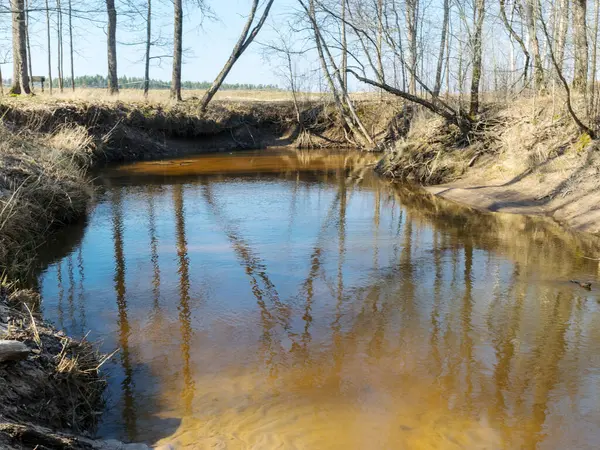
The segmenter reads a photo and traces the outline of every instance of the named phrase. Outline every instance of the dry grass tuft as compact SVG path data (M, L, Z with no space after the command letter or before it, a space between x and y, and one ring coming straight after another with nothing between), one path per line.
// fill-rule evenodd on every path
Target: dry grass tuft
M13 133L4 124L0 124L0 272L15 276L30 268L37 247L52 228L75 220L82 216L86 209L92 194L92 189L87 182L81 163L86 158L78 155L76 147L71 141L71 147L63 151L56 147L51 147L42 139L28 132ZM79 153L84 156L88 149L80 148Z
M33 423L55 429L69 429L79 432L91 429L95 426L103 405L102 395L106 382L99 374L101 366L113 355L107 356L100 355L95 346L84 340L76 341L63 335L39 320L27 304L35 302L35 297L29 302L21 300L32 293L28 291L11 292L9 299L4 296L0 299L0 306L9 308L11 318L7 339L20 341L33 350L31 355L26 361L0 366L0 402L3 418L20 423ZM10 298L21 298L20 303L11 303Z

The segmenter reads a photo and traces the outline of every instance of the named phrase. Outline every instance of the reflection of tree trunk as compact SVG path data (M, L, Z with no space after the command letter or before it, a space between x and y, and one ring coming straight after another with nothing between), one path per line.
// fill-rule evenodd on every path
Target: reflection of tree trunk
M433 305L431 316L431 336L430 343L432 356L435 366L435 371L433 374L436 378L440 377L442 373L442 362L440 354L440 345L439 341L440 329L440 312L442 297L442 288L443 266L441 256L443 251L439 242L439 237L440 233L435 232L433 239L433 259L435 271L433 294L434 292Z
M473 300L472 296L473 278L472 274L473 266L473 250L471 242L465 244L464 251L464 291L463 304L461 313L462 325L461 354L465 368L465 398L469 413L471 409L473 390L472 370L473 358L473 340L471 336L472 330Z
M130 441L135 441L137 437L136 412L136 408L134 400L134 383L129 344L130 326L128 319L125 278L126 272L126 265L123 246L124 248L123 235L124 231L122 202L120 189L114 191L112 218L115 265L114 286L118 311L118 326L119 330L118 335L121 359L121 363L124 371L124 378L121 384L123 393L123 411L122 411L124 426Z
M64 292L64 288L62 276L62 267L60 261L57 266L57 273L58 295L57 309L58 321L61 330L64 329L64 313L63 308Z
M279 300L279 296L267 273L267 268L234 228L230 224L214 197L209 183L203 185L202 193L206 203L218 220L230 242L235 254L250 280L251 291L257 302L260 312L263 331L261 339L266 356L265 366L269 368L270 377L277 377L277 366L274 362L275 356L275 340L273 331L276 325L276 319L285 329L289 328L289 312ZM271 312L265 301L266 296L275 306L275 312ZM264 288L260 284L261 280Z
M533 422L536 428L532 434L537 442L530 448L537 448L544 436L543 430L545 425L551 393L560 379L560 362L565 354L567 346L566 335L571 314L571 306L573 299L562 298L559 293L556 298L552 316L548 317L544 335L534 353L537 355L535 366L531 372L537 375L533 389Z
M153 269L153 278L152 282L153 288L153 304L154 314L160 310L160 286L161 278L158 250L158 240L156 232L156 221L154 201L154 197L152 191L146 195L148 195L148 225L150 237L151 261Z
M524 284L516 291L515 286L518 281L518 277L516 273L512 276L512 281L509 291L509 297L514 298L514 306L512 307L511 316L507 319L506 323L502 322L498 325L497 332L502 336L495 345L497 362L494 371L494 377L496 392L496 402L497 414L499 418L506 416L505 394L512 387L509 385L511 372L511 366L514 357L517 344L515 340L517 338L522 317L523 304L526 297L526 285ZM503 289L498 289L501 291L495 295L505 297ZM504 305L500 305L501 309L506 307Z
M69 309L70 329L72 333L76 330L77 326L75 316L75 308L74 301L75 289L74 272L74 268L72 256L67 257L67 266L69 281L68 301Z
M178 271L180 278L179 288L180 292L179 317L181 334L182 334L181 350L183 363L183 376L184 386L183 397L186 413L191 414L195 389L190 360L190 350L192 334L190 301L189 260L187 250L185 223L184 193L182 184L178 184L173 187L173 199L175 211L177 244L177 250L179 266Z
M79 283L79 290L78 301L80 313L79 314L80 316L81 330L85 331L87 327L85 305L85 294L84 296L85 288L84 290L85 280L84 265L82 248L80 243L78 251L77 263L78 267Z

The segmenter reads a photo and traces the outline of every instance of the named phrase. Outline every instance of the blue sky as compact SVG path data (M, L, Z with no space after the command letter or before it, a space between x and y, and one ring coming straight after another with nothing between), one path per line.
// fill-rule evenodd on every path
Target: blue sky
M251 5L251 0L207 0L218 20L203 20L200 12L191 6L191 0L186 7L186 17L184 25L184 47L190 51L185 54L182 76L183 80L196 81L213 80L229 56L243 26ZM75 75L107 74L106 53L106 36L103 24L77 20L74 25L74 46L77 53L75 60ZM276 64L265 61L262 47L255 43L244 54L227 79L228 83L282 84L281 78L277 75ZM124 44L118 45L118 75L143 76L143 46L124 45L140 39L141 33L130 32L126 29L133 26L145 27L143 20L119 15L117 39ZM47 66L45 12L32 18L32 64L34 75L47 74ZM273 29L284 25L296 6L296 0L275 0L270 17L257 40L266 42L277 36ZM154 0L156 15L154 26L156 32L170 39L172 35L172 2ZM171 59L164 59L162 65L151 67L151 77L166 80L171 79ZM0 43L2 50L10 49L6 34ZM8 78L12 70L9 63L3 66L4 77ZM68 37L65 17L65 54L68 54ZM65 74L70 73L69 62L65 57ZM89 3L82 0L78 8L89 7ZM157 48L154 54L163 54L172 50L161 50ZM123 10L123 3L117 0L117 8ZM56 58L56 48L52 48L52 57ZM56 76L56 62L53 62L53 72ZM105 15L99 15L98 19L105 20Z

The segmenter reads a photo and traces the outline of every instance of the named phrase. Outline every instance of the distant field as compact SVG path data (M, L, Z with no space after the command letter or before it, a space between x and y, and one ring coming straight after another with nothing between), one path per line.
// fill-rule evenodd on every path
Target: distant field
M74 91L65 87L63 94L54 88L52 98L47 88L43 94L38 86L35 91L37 101L51 98L53 99L99 101L113 101L136 102L145 101L143 91L136 89L122 89L118 95L111 96L106 89L78 88ZM223 90L216 93L215 100L266 102L280 102L292 100L292 94L288 91L260 90ZM171 102L168 90L149 90L148 102L165 104ZM326 93L299 93L297 98L301 101L326 99L331 96ZM182 90L183 99L202 98L205 91L201 90ZM352 97L358 100L363 99L380 99L379 93L363 92L361 93L353 93Z

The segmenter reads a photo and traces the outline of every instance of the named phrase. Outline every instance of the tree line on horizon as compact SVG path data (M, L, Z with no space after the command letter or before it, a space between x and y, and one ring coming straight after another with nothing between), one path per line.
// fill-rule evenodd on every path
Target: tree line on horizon
M109 81L108 76L98 75L90 75L76 76L74 85L70 77L63 78L63 87L72 88L90 88L107 89L109 85ZM232 83L222 83L221 90L254 90L277 91L282 89L279 86L272 84ZM130 77L123 75L118 78L120 88L133 89L143 89L146 81L143 77ZM181 86L183 90L207 90L213 83L206 81L200 82L190 81L182 81ZM149 79L149 89L156 90L171 90L171 82L158 79ZM52 86L55 90L60 88L60 82L55 77L52 81ZM12 78L4 79L3 82L8 85L12 85Z

